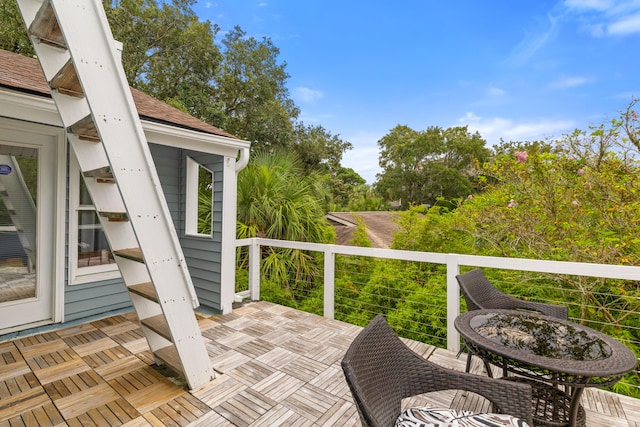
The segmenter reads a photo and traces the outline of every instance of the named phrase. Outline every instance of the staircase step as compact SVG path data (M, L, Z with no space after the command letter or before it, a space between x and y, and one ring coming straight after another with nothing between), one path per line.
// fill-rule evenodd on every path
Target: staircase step
M110 166L107 166L88 171L83 172L83 176L86 178L95 178L100 182L100 180L111 182L115 182L113 174Z
M127 248L129 249L124 249L113 251L114 255L131 260L139 262L144 263L144 259L140 248Z
M100 142L100 138L96 127L92 117L88 115L74 124L68 127L67 131L74 134L78 135L79 139L86 141L93 142Z
M128 287L129 291L133 293L143 297L154 302L159 303L158 297L152 282L145 282L134 285Z
M66 43L54 12L49 0L45 0L29 28L29 33L40 40L41 43L57 47L66 48Z
M129 221L129 217L127 213L125 212L104 212L102 211L99 213L101 217L108 218L109 223L110 222L127 222Z
M70 58L52 79L49 83L52 90L58 90L59 93L78 98L84 98L84 93L80 81L79 81L75 67L71 58Z
M163 314L158 315L147 318L140 320L141 324L150 329L169 341L173 341L169 328L167 324L166 319Z
M154 355L168 366L178 373L184 375L184 370L180 358L174 345L169 345L171 346L164 347L156 351Z

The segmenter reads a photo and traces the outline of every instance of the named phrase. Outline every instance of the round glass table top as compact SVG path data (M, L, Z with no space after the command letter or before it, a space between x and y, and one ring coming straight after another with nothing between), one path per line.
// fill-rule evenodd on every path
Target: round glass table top
M483 337L499 345L533 355L562 360L583 361L593 361L605 359L611 356L612 350L608 344L589 329L585 329L562 322L551 322L547 319L510 312L511 313L487 313L479 314L470 319L470 328Z

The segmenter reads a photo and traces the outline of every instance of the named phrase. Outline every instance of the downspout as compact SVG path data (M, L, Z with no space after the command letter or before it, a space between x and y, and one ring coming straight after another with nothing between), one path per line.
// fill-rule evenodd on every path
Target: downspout
M238 173L246 167L249 161L249 155L250 151L249 148L244 148L240 149L240 156L236 163L235 168L236 174Z

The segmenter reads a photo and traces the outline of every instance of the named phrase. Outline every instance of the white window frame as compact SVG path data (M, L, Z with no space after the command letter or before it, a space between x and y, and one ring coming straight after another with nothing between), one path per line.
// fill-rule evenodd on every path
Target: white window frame
M200 168L203 168L211 174L212 178L211 186L212 190L211 196L213 202L213 182L214 172L205 167L190 157L186 155L186 185L185 216L185 234L189 236L212 238L213 232L213 228L211 234L198 233L198 205L199 173Z
M79 211L86 211L90 210L95 211L94 205L80 205L79 199L81 172L77 159L71 150L69 170L69 231L68 240L69 256L68 260L69 266L69 285L79 285L104 280L115 279L121 277L116 263L83 267L78 267L78 249L77 245L78 237L78 216Z

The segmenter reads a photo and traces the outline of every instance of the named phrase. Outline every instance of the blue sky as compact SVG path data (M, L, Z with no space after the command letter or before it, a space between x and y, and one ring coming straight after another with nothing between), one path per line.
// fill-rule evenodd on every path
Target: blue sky
M194 9L199 16L219 25L221 29L217 42L236 24L255 38L269 37L280 50L279 60L287 64L289 92L301 111L300 119L307 124L318 124L355 146L343 156L343 165L352 168L371 184L379 171L377 141L399 123L422 131L430 126L448 127L468 125L471 131L478 131L490 147L502 139L517 141L551 138L609 120L625 108L633 96L640 97L640 0L455 0L358 1L340 0L199 0Z

